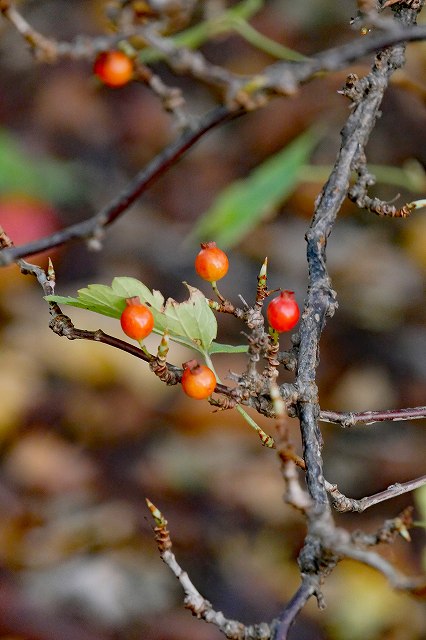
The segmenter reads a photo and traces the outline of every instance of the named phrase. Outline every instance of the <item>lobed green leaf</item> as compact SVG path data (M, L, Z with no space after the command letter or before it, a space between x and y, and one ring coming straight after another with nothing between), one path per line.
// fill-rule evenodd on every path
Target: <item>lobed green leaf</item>
M92 284L85 288L79 290L77 298L52 295L46 297L46 300L82 308L111 317L119 318L126 304L126 298L138 296L143 303L150 307L154 317L156 333L163 334L166 330L170 335L171 339L204 352L208 352L217 334L217 321L203 293L197 289L187 284L189 299L180 303L170 298L166 302L160 292L155 290L151 291L139 280L129 277L116 277L113 281L111 286Z

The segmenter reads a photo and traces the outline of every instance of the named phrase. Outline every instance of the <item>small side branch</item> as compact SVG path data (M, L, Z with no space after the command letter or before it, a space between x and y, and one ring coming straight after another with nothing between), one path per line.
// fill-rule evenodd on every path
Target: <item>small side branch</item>
M413 507L408 507L395 518L385 521L383 525L373 534L367 534L358 530L352 534L353 543L359 546L369 547L384 543L388 544L393 542L395 538L399 535L409 542L411 539L409 534L409 530L413 525Z
M397 410L372 411L356 412L339 412L323 410L320 413L320 420L326 422L339 424L344 428L353 426L357 424L361 424L370 425L378 422L389 421L402 421L420 419L426 418L426 406L411 408L405 408Z
M338 489L336 485L327 486L327 490L331 497L334 508L340 512L362 512L371 507L379 503L396 497L403 494L414 490L422 486L426 485L426 476L422 476L414 480L408 481L404 483L396 483L389 486L386 490L358 500L344 496Z
M155 523L154 532L161 559L169 568L178 580L185 594L185 607L191 611L194 616L216 626L229 640L271 640L272 634L270 626L265 623L250 625L245 625L239 621L227 619L222 612L214 610L211 603L200 594L185 571L180 566L172 550L172 544L167 526L167 521L159 510L150 500L146 499L147 504Z
M92 59L98 52L109 49L117 45L124 37L123 33L97 37L93 38L89 37L78 37L74 42L58 41L52 38L47 37L35 29L16 8L15 3L11 0L0 0L0 12L14 27L29 45L36 59L41 62L48 63L53 63L62 58L85 59ZM131 35L126 32L126 36Z
M342 545L337 548L337 552L344 558L352 559L374 568L384 576L385 576L393 588L410 592L416 594L424 594L426 589L426 581L425 577L408 577L402 574L396 569L384 558L377 553L358 548L354 545Z
M389 202L384 201L376 197L372 198L366 194L360 195L357 192L357 185L356 185L350 189L348 193L348 198L360 208L363 208L381 217L402 218L407 218L415 207L408 203L399 208Z

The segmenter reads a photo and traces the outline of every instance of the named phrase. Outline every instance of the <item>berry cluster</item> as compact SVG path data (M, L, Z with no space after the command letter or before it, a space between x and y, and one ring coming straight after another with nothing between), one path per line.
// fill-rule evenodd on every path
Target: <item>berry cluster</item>
M120 317L121 326L124 332L128 337L141 342L151 333L154 327L154 316L149 307L141 303L139 297L126 298L126 305ZM300 318L300 311L293 291L284 290L268 304L266 316L271 329L277 332L286 332L294 328ZM215 373L206 365L201 365L195 360L191 360L183 364L183 371L181 382L183 391L191 398L200 399L208 398L213 392L217 384ZM215 242L201 243L201 249L195 260L195 269L199 276L216 287L216 281L226 276L229 266L228 256L217 247Z

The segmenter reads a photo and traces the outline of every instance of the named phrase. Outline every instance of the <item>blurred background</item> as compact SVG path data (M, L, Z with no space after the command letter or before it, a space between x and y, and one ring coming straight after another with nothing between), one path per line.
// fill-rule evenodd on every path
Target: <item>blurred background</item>
M60 339L48 329L48 309L38 285L11 266L0 271L0 637L4 640L219 640L221 633L185 611L180 586L159 558L145 502L147 495L167 517L177 558L202 594L227 616L249 623L272 620L300 583L296 560L305 535L304 519L282 502L283 487L278 461L235 412L214 413L207 403L188 400L178 387L164 387L144 363L104 345ZM110 284L113 276L132 276L178 300L186 299L184 280L210 294L193 270L197 224L214 225L218 199L233 182L250 177L272 154L281 154L289 185L263 212L254 212L252 227L240 230L236 221L219 226L217 243L228 251L231 266L220 291L237 303L239 294L252 302L261 263L268 255L270 288L291 288L302 305L307 283L304 236L319 192L339 148L339 132L349 112L349 101L337 93L349 72L368 73L369 59L344 71L314 80L289 99L280 99L210 134L151 188L147 194L107 231L102 251L94 252L80 241L54 251L58 295L72 295L90 283ZM0 19L0 222L17 245L91 216L115 197L133 176L177 135L176 124L149 89L135 82L115 91L102 86L92 73L92 62L63 60L51 65L37 63L11 25ZM328 263L340 308L323 333L318 381L322 408L347 411L399 408L425 405L426 347L424 304L426 253L426 216L420 211L407 220L380 219L346 202L328 244ZM420 601L393 591L380 575L361 565L343 561L323 587L328 608L321 613L311 601L289 636L301 640L424 640L426 615ZM426 148L426 43L409 45L407 67L395 75L367 151L379 179L371 194L403 204L424 197ZM360 498L424 474L425 420L354 427L348 430L323 423L325 476L348 496ZM264 37L308 55L358 36L348 25L356 10L355 1L261 1L249 24ZM105 1L28 0L17 5L32 25L46 35L62 40L105 33ZM208 60L239 73L255 73L277 59L229 30L200 46ZM416 505L415 520L425 519L426 493L419 491L376 506L365 513L338 515L337 522L348 529L373 531L408 505ZM191 114L200 115L218 103L216 92L185 77L176 77L159 61L152 66L169 85L182 88ZM404 573L420 573L425 529L416 527L410 544L401 539L380 551ZM64 308L78 328L101 329L122 338L119 322L78 309ZM242 344L241 325L234 318L220 317L219 341ZM244 356L216 355L215 364L221 376L244 368ZM206 0L195 13L198 21L208 20L236 3ZM168 360L179 365L193 354L174 346ZM287 421L297 451L301 449L297 422ZM273 435L274 424L260 418L259 423ZM159 338L153 336L146 345L155 351ZM300 151L289 158L290 143ZM282 337L282 348L289 347L289 336Z

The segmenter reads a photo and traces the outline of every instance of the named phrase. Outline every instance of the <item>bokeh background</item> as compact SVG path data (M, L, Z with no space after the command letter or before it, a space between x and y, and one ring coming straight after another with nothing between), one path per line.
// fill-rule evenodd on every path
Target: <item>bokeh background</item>
M61 339L48 330L48 308L37 284L13 267L0 270L0 637L6 640L218 640L222 634L184 610L179 585L159 559L145 503L146 495L167 515L177 557L203 595L228 617L256 623L276 616L299 584L296 559L305 535L304 519L282 502L283 487L278 462L235 412L214 413L207 403L188 400L178 387L166 388L140 361L104 345ZM114 276L130 275L180 301L185 298L184 280L210 293L192 270L197 244L188 238L194 225L229 184L242 177L315 125L321 125L321 137L288 197L228 249L231 268L220 289L232 300L253 300L259 268L267 254L270 286L294 289L302 305L307 283L304 235L318 194L339 146L339 132L348 114L349 103L338 93L348 72L367 73L368 59L344 71L316 79L290 98L273 100L268 106L212 133L166 174L106 234L101 251L95 252L80 241L53 252L59 295L71 295L91 282L109 284ZM131 177L176 136L176 125L147 87L134 83L116 91L103 87L93 76L90 61L63 61L50 65L36 63L20 36L0 18L0 223L17 243L90 217L117 195ZM407 220L378 219L346 202L328 244L328 262L340 308L323 333L318 381L322 408L353 411L425 405L426 380L424 295L426 256L426 216L420 211ZM323 587L329 608L320 613L311 601L289 636L301 640L420 640L426 637L426 615L421 601L393 591L379 574L361 565L343 561ZM409 45L407 67L395 75L367 153L380 178L373 194L402 203L424 197L426 148L426 44ZM359 498L424 474L425 420L351 428L323 424L326 478L347 495ZM266 1L250 23L267 37L307 55L358 36L348 25L357 10L353 1ZM45 34L64 40L105 33L105 2L88 0L38 0L18 3L27 19ZM201 48L209 60L237 72L254 73L275 60L230 32L210 41ZM336 516L343 527L373 531L408 505L416 505L416 520L425 518L425 494L419 491L376 506L365 513ZM421 572L424 529L416 527L410 544L401 539L380 551L402 571L412 575ZM169 85L182 87L190 113L201 114L217 103L217 93L186 78L175 78L163 63L153 67ZM69 309L75 326L121 335L118 322L77 309ZM242 328L234 318L220 318L220 341L240 345ZM219 356L214 361L221 375L244 368L244 356ZM205 1L197 13L219 11L234 3ZM173 346L169 360L179 364L192 354ZM297 422L288 420L295 447L300 450ZM273 434L275 425L260 418L261 425ZM155 350L157 337L146 341Z

